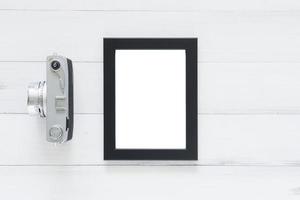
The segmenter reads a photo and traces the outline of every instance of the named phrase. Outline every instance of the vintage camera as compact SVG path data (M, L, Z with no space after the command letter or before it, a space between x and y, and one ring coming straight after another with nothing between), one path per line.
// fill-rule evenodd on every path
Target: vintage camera
M62 56L57 55L47 56L46 76L48 80L38 82L30 83L28 87L28 94L27 105L29 114L37 114L41 117L46 118L46 135L47 141L55 143L63 143L72 139L73 135L73 117L74 113L73 104L73 69L71 60Z

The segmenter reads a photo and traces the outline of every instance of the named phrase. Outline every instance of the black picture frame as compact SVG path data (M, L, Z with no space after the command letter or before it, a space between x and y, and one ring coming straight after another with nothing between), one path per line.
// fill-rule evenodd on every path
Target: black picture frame
M104 160L198 160L197 134L198 130L197 124L198 122L197 91L197 38L104 38L104 109ZM116 149L115 146L115 68L115 51L122 49L133 49L137 50L154 49L160 50L165 49L184 49L186 53L186 149Z

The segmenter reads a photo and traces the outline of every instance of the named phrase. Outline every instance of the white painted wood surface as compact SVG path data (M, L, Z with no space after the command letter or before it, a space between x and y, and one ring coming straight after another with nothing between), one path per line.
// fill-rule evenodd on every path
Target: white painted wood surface
M0 178L1 197L8 199L118 199L179 199L197 197L207 199L299 199L300 131L300 81L300 43L299 39L300 27L300 2L296 0L275 0L271 1L249 0L208 1L200 0L177 1L165 0L140 1L134 0L75 0L71 2L66 0L37 1L1 0L0 5L0 125L1 129L0 152ZM103 162L103 138L102 37L198 37L199 55L199 162ZM29 82L45 79L44 63L45 57L54 52L68 56L74 61L75 83L75 125L74 140L68 144L55 146L46 142L43 130L45 125L43 121L26 115L26 87Z
M187 199L204 199L208 200L225 199L263 200L267 199L278 200L294 200L299 199L300 191L300 169L293 167L213 167L127 167L102 167L96 166L94 167L21 167L0 168L1 181L0 179L1 195L7 199L21 199L25 200L40 199L59 199L64 200L68 199L79 200L86 199L90 200L107 199L128 199L132 200L147 199L172 199L176 200Z
M27 10L31 9L44 10L92 10L109 11L113 10L134 11L175 11L188 11L211 10L294 10L300 8L300 3L296 0L274 0L270 1L252 0L253 1L245 0L229 0L225 1L219 0L212 0L208 1L202 0L151 0L152 1L144 0L110 0L112 1L104 0L91 0L87 1L83 0L74 0L71 2L67 0L53 0L49 1L29 0L25 1L11 0L2 0L0 3L0 7L2 10L17 9L22 9Z
M300 166L299 136L300 128L298 121L300 120L300 115L229 115L225 114L215 115L199 115L199 161L195 162L187 162L183 161L173 162L156 162L152 161L146 162L103 161L103 114L78 114L75 116L74 139L70 143L63 145L56 145L50 144L45 141L45 135L43 131L45 124L39 119L33 118L23 114L18 114L5 115L0 115L0 127L5 130L2 134L4 139L0 140L0 165L125 165L129 164L138 165L230 165L285 165Z
M44 61L46 55L56 52L66 55L76 61L102 62L102 37L198 37L199 50L198 58L199 62L249 62L253 63L270 62L300 62L299 52L300 48L299 36L300 26L297 26L300 16L298 12L276 11L214 11L192 12L121 12L113 11L109 12L93 11L88 12L80 11L8 11L0 11L1 36L0 41L0 61Z

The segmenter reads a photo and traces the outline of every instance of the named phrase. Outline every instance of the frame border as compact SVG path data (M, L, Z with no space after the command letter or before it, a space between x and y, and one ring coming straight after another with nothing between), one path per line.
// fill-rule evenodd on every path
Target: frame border
M198 139L197 135L198 129L198 125L197 78L197 38L104 38L104 68L103 66L104 74L104 160L198 160ZM116 149L115 146L115 51L118 49L184 49L186 50L186 149Z

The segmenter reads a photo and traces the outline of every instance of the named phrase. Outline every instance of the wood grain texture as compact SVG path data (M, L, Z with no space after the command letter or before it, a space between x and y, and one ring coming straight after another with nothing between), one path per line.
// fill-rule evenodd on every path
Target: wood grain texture
M153 0L149 1L145 0L115 0L111 1L103 0L75 0L71 2L67 0L59 0L43 1L43 2L36 0L25 1L11 0L2 0L0 3L0 9L43 9L50 10L48 9L65 10L107 10L105 11L114 10L118 10L133 11L137 10L152 11L170 11L174 10L187 11L212 10L284 10L292 10L299 9L300 7L299 1L295 0L276 0L268 1L254 0L250 1L246 0L229 0L225 1L219 0L213 0L209 1L201 0L178 0L174 1L170 0Z
M102 75L102 41L103 37L198 37L199 56L199 161L190 163L166 163L185 165L300 165L298 124L300 115L299 76L299 56L300 44L298 35L300 31L299 23L300 17L297 7L298 3L294 1L285 2L283 7L282 1L263 2L260 6L254 1L245 4L239 3L234 7L228 3L228 9L220 4L210 11L210 3L200 11L192 4L196 10L182 11L190 8L179 3L181 11L171 6L169 12L164 3L159 11L155 2L141 5L147 6L149 10L138 11L139 5L128 4L128 8L122 7L121 3L112 10L85 11L93 2L86 2L86 9L78 0L69 7L63 7L64 1L53 1L52 7L44 8L38 3L31 7L21 3L16 7L6 1L0 3L6 4L0 12L1 33L0 42L0 125L4 133L0 142L0 165L118 165L163 164L165 163L118 162L103 162L102 123L103 104ZM44 140L43 121L26 115L26 87L29 82L44 79L44 58L54 52L65 55L74 61L75 79L75 136L73 142L60 146L53 146ZM243 9L239 6L245 6L250 9ZM188 1L183 1L189 5ZM77 10L78 5L81 9Z
M0 7L0 125L1 129L0 152L0 192L2 199L46 200L117 199L203 199L208 200L223 199L264 200L268 199L281 200L290 200L299 199L300 191L300 125L300 89L300 36L300 0L209 0L124 0L53 0L49 1L27 0L0 0ZM113 162L103 161L103 81L102 66L103 60L102 41L103 37L198 37L199 85L199 162L161 162L149 161ZM67 56L74 61L75 88L75 116L74 139L70 142L63 145L54 145L46 142L44 133L45 121L37 118L26 115L26 88L29 82L45 79L45 57L54 52Z
M198 82L199 86L198 97L199 113L206 114L300 114L300 93L295 91L300 91L300 63L198 63ZM26 103L27 93L27 85L31 82L41 80L45 80L45 62L0 62L0 113L27 113ZM79 63L73 63L74 68L75 92L75 113L94 113L99 114L103 113L103 63Z
M300 62L299 52L300 48L299 36L300 28L299 24L300 16L298 12L279 11L275 12L253 11L246 11L178 12L101 12L63 11L0 11L1 30L0 45L0 61L43 61L46 55L56 52L67 56L76 61L102 62L102 37L198 37L199 52L198 57L199 62L291 62Z
M264 199L283 200L294 200L299 199L300 172L300 168L272 167L22 167L0 167L0 178L1 196L10 199L37 200L69 199L78 200L87 199L91 200L106 199L129 199L133 200L138 199L204 199L208 200L223 199L266 200Z
M300 159L299 142L300 136L299 115L199 115L199 134L198 147L199 161L195 162L157 162L153 161L133 162L116 161L112 162L107 161L103 161L103 115L99 114L85 114L75 115L74 139L69 143L62 145L54 145L46 142L44 132L45 122L40 119L35 118L25 115L17 114L5 115L0 115L0 126L2 130L2 140L0 140L0 165L296 165L300 165Z

